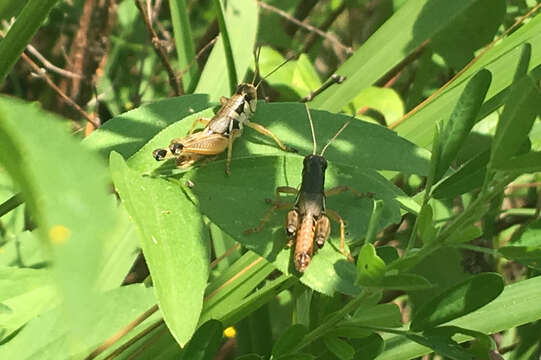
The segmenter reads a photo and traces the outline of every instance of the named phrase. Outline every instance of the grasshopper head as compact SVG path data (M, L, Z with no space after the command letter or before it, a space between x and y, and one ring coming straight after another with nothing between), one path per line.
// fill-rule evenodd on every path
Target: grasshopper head
M236 93L243 96L244 97L246 101L250 102L253 100L257 100L257 88L253 84L247 83L241 83L243 84L239 84Z
M325 158L319 155L309 155L304 158L303 164L302 179L302 184L301 186L304 191L312 193L320 193L324 191L325 173L327 166L327 162Z

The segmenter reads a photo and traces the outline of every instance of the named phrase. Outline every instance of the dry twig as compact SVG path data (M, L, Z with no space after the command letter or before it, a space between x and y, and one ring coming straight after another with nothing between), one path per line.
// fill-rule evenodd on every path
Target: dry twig
M333 35L322 31L314 26L304 23L291 16L287 13L280 9L265 3L261 1L257 0L259 6L275 13L303 28L311 32L315 33L324 38L328 40L344 51L348 54L353 54L354 52L352 48L345 45L340 42L340 40Z
M142 0L136 0L136 4L142 16L145 25L150 36L152 45L162 64L165 68L167 72L169 80L170 85L172 88L175 95L178 96L183 94L182 86L178 76L177 77L173 68L170 63L165 50L162 45L160 40L157 34L153 28L149 18L146 11Z

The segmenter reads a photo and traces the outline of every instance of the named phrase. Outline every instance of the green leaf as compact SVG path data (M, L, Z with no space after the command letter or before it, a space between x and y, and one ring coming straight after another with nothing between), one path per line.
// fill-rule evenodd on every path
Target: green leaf
M181 359L190 360L212 360L215 356L220 346L222 339L222 330L223 332L222 324L216 320L209 320L199 327L199 328L194 334L190 341L185 346Z
M453 198L464 193L474 190L482 185L486 174L486 167L490 157L490 151L484 151L468 161L456 172L445 179L436 186L432 192L432 196L437 199Z
M195 53L191 27L187 10L185 0L169 0L169 5L174 34L177 56L180 70L183 71L187 68L195 57ZM198 77L198 69L197 62L191 65L188 71L183 74L182 81L185 92L189 93L193 91L197 83Z
M376 254L375 247L370 243L366 243L361 249L357 261L357 282L358 284L370 286L372 284L377 283L381 280L385 273L385 262Z
M394 132L380 126L359 120L351 123L347 128L325 152L325 157L328 161L364 169L390 170L425 175L428 170L429 152L413 145L406 140L397 136ZM258 102L257 109L252 121L265 126L288 145L296 149L302 154L311 154L313 150L312 139L306 110L303 104L295 103L268 103ZM170 143L171 138L184 136L189 130L194 118L187 118L166 128L145 145L129 162L133 168L142 172L150 172L164 166L163 162L156 162L151 155L152 150ZM297 154L285 153L269 138L249 129L245 129L243 136L234 142L232 168L233 175L240 158L255 158L263 156L298 157ZM312 110L311 114L315 128L317 141L320 149L332 137L343 123L352 119L348 116ZM210 116L208 111L197 116ZM218 159L224 159L225 155L219 155ZM385 154L378 150L384 148ZM376 192L376 198L380 198Z
M11 71L13 67L32 38L47 17L49 13L59 0L29 0L23 9L17 16L15 23L12 25L5 38L0 41L0 84L3 83L6 77Z
M445 90L437 95L431 102L402 122L396 127L397 133L420 146L429 147L432 140L431 135L434 122L448 118L459 96L467 84L467 80L481 69L485 68L492 73L493 79L487 95L485 104L482 108L480 117L482 118L499 108L505 99L507 89L513 81L514 73L508 69L515 69L520 61L523 43L529 43L532 47L532 55L529 66L530 69L541 63L541 52L536 51L541 45L541 18L538 14L495 46L486 51L486 53Z
M403 273L401 274L391 275L387 275L382 278L378 282L375 286L387 289L394 289L408 291L428 289L434 286L428 280L422 276L414 274Z
M474 51L487 44L492 40L504 18L506 11L506 4L504 0L479 0L477 1L471 1L472 5L468 11L464 12L453 18L446 28L434 36L431 40L430 46L445 59L446 63L456 71L460 70L464 66L474 57ZM468 37L463 35L468 33Z
M291 85L301 97L308 95L312 91L316 90L321 86L321 82L318 75L316 71L312 65L309 59L305 54L301 54L298 59L298 60L294 62L295 66L292 74Z
M351 319L346 320L341 324L353 324L358 326L381 327L388 327L390 328L402 326L402 316L400 310L397 305L393 303L387 304L380 304L368 307L363 306L358 308Z
M199 94L194 95L186 95L162 100L149 104L145 104L138 108L119 115L111 119L104 124L83 141L84 145L93 150L100 152L103 156L107 158L110 152L114 151L118 152L125 157L131 156L145 144L150 139L155 135L168 126L182 119L195 112L198 112L209 107L208 96ZM167 142L165 145L169 145L170 138Z
M374 333L370 336L366 338L358 340L354 340L354 345L356 352L354 358L356 360L368 360L375 359L378 355L382 353L384 349L384 342L382 338L379 334Z
M511 172L528 173L532 173L541 171L541 150L536 152L530 152L523 155L516 156L509 159L510 160L505 160L500 163L496 164L495 168L499 170Z
M445 291L438 296L422 306L413 317L411 322L410 329L414 331L418 331L436 326L474 311L486 305L498 297L503 290L504 285L502 277L498 274L494 273L482 273L471 278Z
M324 343L328 350L341 360L347 360L352 359L355 352L354 348L349 344L345 341L339 338L335 337L324 337Z
M20 233L17 233L13 241L8 241L4 246L0 247L0 266L13 266L33 268L38 268L42 267L46 264L51 262L50 254L44 253L41 245L41 241L37 232L24 231Z
M536 277L506 286L502 294L489 304L469 314L454 320L448 324L488 334L492 334L537 320L541 318L541 304L539 300L541 293L541 277ZM432 351L428 348L405 340L402 335L391 334L385 337L386 351L380 355L379 360L396 360L417 358ZM469 335L457 335L453 338L458 344L471 339Z
M418 221L417 229L420 239L426 244L430 243L434 238L436 234L436 229L433 223L433 212L432 208L430 204L426 204L421 210L417 221Z
M256 40L256 35L258 27L258 4L251 0L228 0L224 15L236 71L236 79L232 79L231 74L223 69L231 69L226 61L224 45L222 37L223 33L218 38L202 72L200 80L195 91L197 93L205 93L209 95L211 101L218 101L220 97L230 95L235 91L237 78L240 82L244 77L249 65L253 60L253 51ZM232 80L235 80L234 89L230 89L230 84L232 84Z
M313 107L336 112L346 106L363 89L373 84L398 64L426 40L431 38L445 29L453 23L454 19L462 15L467 16L476 2L463 0L457 1L435 0L409 0L390 17L386 22L335 72L347 78L342 84L333 86L333 91L327 91L323 93L314 100ZM476 22L480 20L476 17L470 21Z
M491 73L487 70L483 69L473 76L466 86L459 99L454 109L441 134L439 161L435 173L434 183L441 179L455 158L457 154L476 121L479 112L482 104L491 82Z
M274 345L272 349L272 354L275 358L286 354L291 352L296 346L304 337L308 330L304 325L298 324L294 324L286 329L280 336Z
M407 338L431 349L440 355L444 356L451 359L458 360L475 360L476 358L470 353L463 348L453 340L449 338L442 337L438 337L424 336L413 334L408 334L404 336L408 337Z
M110 181L106 168L97 155L90 153L71 135L67 132L62 120L39 109L36 105L23 103L10 98L0 97L0 161L21 190L37 227L37 232L42 242L42 251L49 254L53 263L52 272L66 304L67 317L72 326L83 336L93 320L85 310L92 302L96 292L95 285L102 254L102 242L111 235L116 218L116 214L109 192Z
M536 80L529 76L525 76L512 85L511 89L497 127L492 146L490 162L491 166L495 166L507 160L517 153L520 145L527 141L528 134L536 118L541 111L541 93Z
M221 36L222 43L224 48L225 56L229 78L229 86L230 94L233 94L235 91L238 83L235 62L227 24L225 20L224 9L221 0L214 0L214 7L215 9ZM233 27L232 24L228 26Z
M61 302L61 298L54 284L50 270L44 269L23 269L12 267L0 268L0 303L5 311L0 311L0 328L2 331L1 339L10 335L30 320L59 304Z
M119 154L112 153L110 163L114 184L128 212L135 221L143 250L155 288L159 304L166 323L177 341L182 346L190 339L198 322L202 306L204 291L208 277L208 232L204 230L202 220L195 209L176 184L160 179L142 177L130 169ZM186 271L191 275L186 277Z
M454 233L446 240L446 244L456 244L465 243L475 239L481 236L483 232L480 228L474 225L470 225L461 229Z
M400 119L404 114L404 104L398 93L393 88L383 88L374 86L370 86L360 91L356 97L352 101L353 108L357 110L357 111L364 108L374 109L383 115L386 124L391 124ZM350 109L347 106L345 110Z
M314 360L315 358L315 356L310 354L304 353L296 353L294 354L286 354L288 355L281 356L275 360Z
M33 359L48 360L60 360L83 359L102 343L123 329L132 321L156 303L152 290L140 284L126 286L101 294L94 298L95 302L89 305L84 311L94 320L87 329L84 337L78 337L78 332L66 321L65 310L62 305L30 321L16 336L0 346L0 358L7 359L29 360ZM156 317L152 317L135 328L138 333L152 323L156 321Z
M375 200L373 203L373 207L372 211L368 225L367 233L365 237L365 243L371 243L375 242L376 237L377 233L377 229L379 228L380 216L383 209L383 204L384 206L383 200Z

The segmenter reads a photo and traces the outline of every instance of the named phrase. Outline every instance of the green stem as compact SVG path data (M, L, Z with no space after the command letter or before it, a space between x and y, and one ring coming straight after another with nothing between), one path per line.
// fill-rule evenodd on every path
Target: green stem
M313 342L324 335L330 330L339 322L349 313L357 308L365 299L371 295L371 292L368 290L364 290L352 300L348 303L340 310L335 313L324 323L306 335L300 343L296 347L292 352L297 352L299 351Z
M25 6L17 17L15 22L4 39L0 41L0 83L2 83L10 72L24 50L36 32L42 24L58 0L29 0Z

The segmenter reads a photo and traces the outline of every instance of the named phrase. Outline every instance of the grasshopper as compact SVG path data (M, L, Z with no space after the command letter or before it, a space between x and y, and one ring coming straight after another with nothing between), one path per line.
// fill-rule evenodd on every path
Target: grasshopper
M314 242L320 249L330 235L331 229L329 217L340 224L340 251L351 261L351 255L345 251L345 223L337 212L326 208L325 203L326 197L348 191L359 197L372 196L372 193L360 193L348 186L338 186L325 191L324 187L327 162L323 155L327 148L349 124L351 120L345 123L324 147L319 155L315 154L317 147L312 119L307 105L305 104L312 132L313 146L313 153L305 157L303 161L302 180L299 190L288 186L281 186L276 188L276 199L257 227L246 230L245 235L261 231L275 210L294 206L287 212L285 229L287 235L290 239L289 246L295 245L293 258L295 268L302 274L310 264L314 251ZM280 193L297 195L294 203L280 201Z
M289 59L285 61L260 80L257 85L253 85L258 73L258 52L255 56L256 68L252 82L239 84L234 95L229 98L221 97L220 101L221 107L211 119L199 118L194 121L187 136L183 138L172 139L168 149L161 148L153 151L153 157L157 160L163 160L169 157L176 157L177 167L186 168L205 157L220 154L227 150L226 165L225 171L229 176L233 144L236 138L241 137L244 126L250 127L260 133L273 139L280 148L285 151L295 152L295 150L284 145L280 139L264 126L250 121L250 117L255 113L257 101L257 90L262 81L284 65ZM206 126L200 131L194 133L195 127L200 123Z

